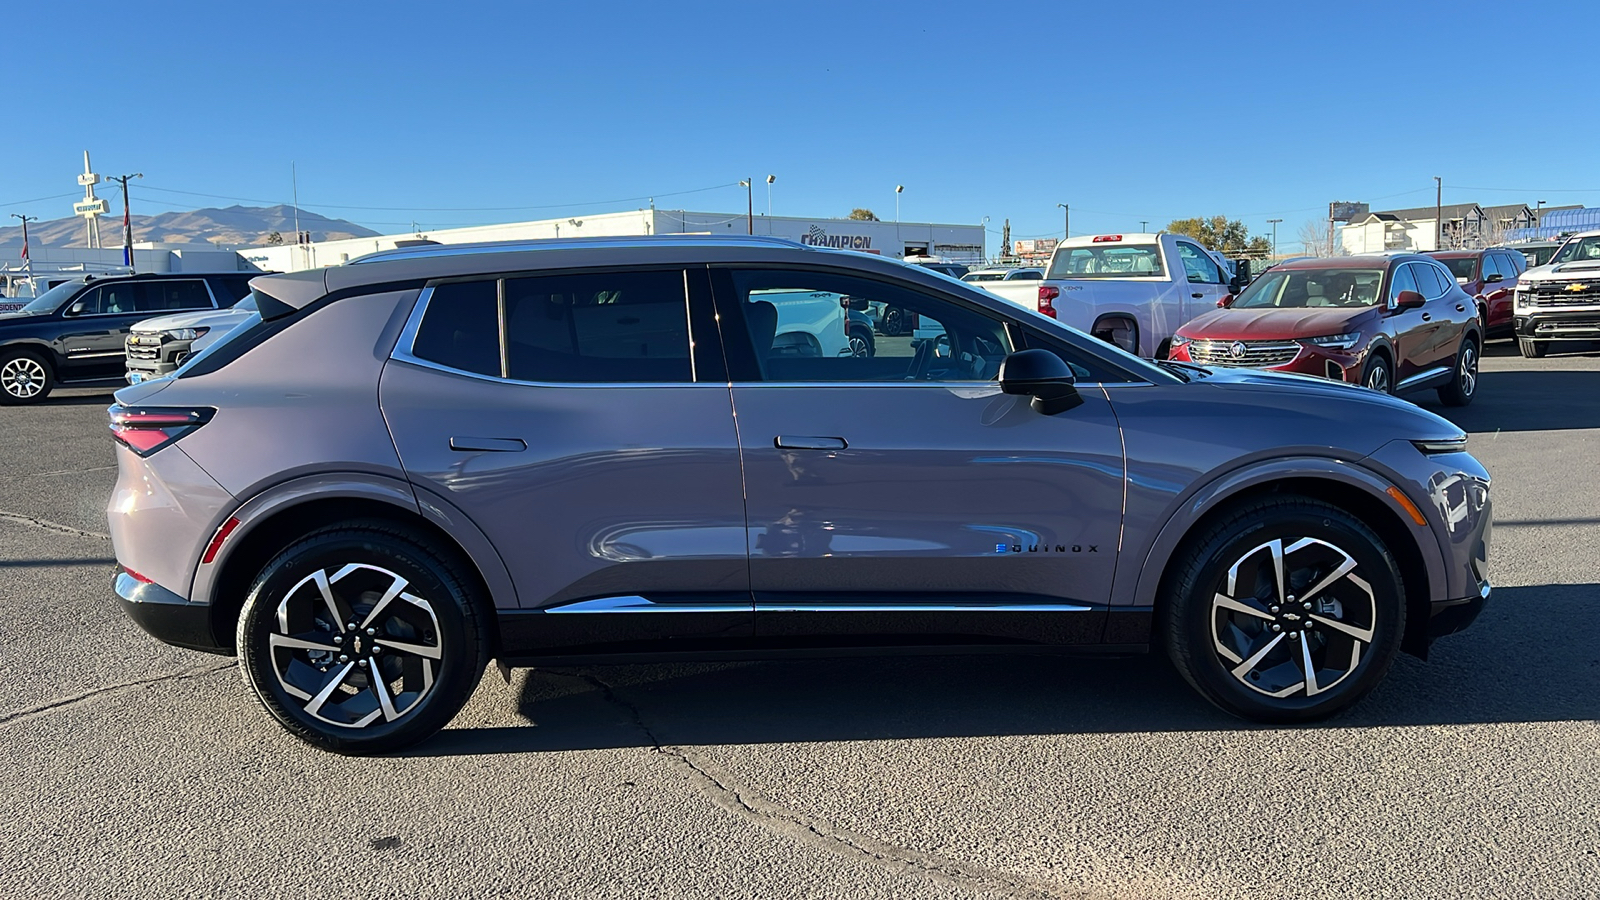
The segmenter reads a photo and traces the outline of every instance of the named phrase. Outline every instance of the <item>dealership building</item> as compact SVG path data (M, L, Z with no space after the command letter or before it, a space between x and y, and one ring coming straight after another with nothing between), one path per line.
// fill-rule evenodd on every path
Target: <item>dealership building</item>
M685 234L741 235L749 233L787 238L805 245L852 250L891 257L926 256L967 264L979 263L985 258L984 226L872 221L831 218L806 218L699 212L650 208L626 212L566 217L536 221L439 230L423 230L415 233L240 249L237 254L246 265L265 271L286 272L341 264L370 253L425 243L453 244L494 241Z

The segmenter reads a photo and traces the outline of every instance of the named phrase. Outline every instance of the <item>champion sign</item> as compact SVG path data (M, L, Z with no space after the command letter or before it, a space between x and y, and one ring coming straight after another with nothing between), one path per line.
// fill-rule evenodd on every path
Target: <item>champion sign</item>
M806 234L801 237L800 242L804 245L826 247L836 249L863 250L871 250L872 240L871 236L853 235L830 235L820 226L812 225Z

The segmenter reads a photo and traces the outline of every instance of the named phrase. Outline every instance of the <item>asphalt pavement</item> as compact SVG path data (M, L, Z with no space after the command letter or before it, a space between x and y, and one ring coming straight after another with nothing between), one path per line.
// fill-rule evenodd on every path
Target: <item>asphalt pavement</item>
M1402 655L1384 684L1359 707L1321 726L1283 729L1239 722L1205 705L1158 656L1110 660L968 657L609 667L516 673L509 685L491 668L469 706L443 734L400 757L351 760L313 750L282 733L250 695L231 659L165 647L125 620L109 597L112 554L102 510L116 477L101 392L67 390L42 406L0 411L0 897L1089 897L1094 898L1591 897L1600 892L1600 645L1588 628L1600 615L1600 352L1524 360L1502 343L1489 345L1479 399L1467 410L1443 410L1429 393L1412 398L1462 424L1494 479L1493 601L1473 629L1437 643L1428 662Z

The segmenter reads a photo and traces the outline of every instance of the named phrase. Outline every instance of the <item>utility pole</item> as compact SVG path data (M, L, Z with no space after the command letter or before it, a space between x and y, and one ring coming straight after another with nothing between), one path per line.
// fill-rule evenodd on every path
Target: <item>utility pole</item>
M1267 219L1272 226L1272 255L1275 260L1277 256L1277 250L1276 237L1277 225L1284 220L1280 218Z
M768 206L767 214L770 218L772 214L772 186L775 181L775 175L769 174L766 179L768 198ZM769 230L770 233L770 225Z
M1057 207L1063 209L1064 220L1063 241L1070 237L1070 213L1069 206L1064 203L1057 203Z
M903 192L904 186L898 184L895 190L896 200L896 215L895 220L897 224L900 222L900 196Z
M32 291L32 277L31 260L28 235L28 222L33 221L38 221L38 217L19 214L11 214L11 216L20 220L22 224L23 244L21 257L25 265L24 271L30 287Z
M1012 255L1011 234L1011 228L1008 217L1004 221L1003 229L1001 257L1009 257Z
M747 234L753 235L753 178L739 181L739 185L747 188Z
M143 177L141 172L119 176L111 176L106 180L120 182L124 207L124 263L130 270L134 272L133 250L132 245L131 216L129 208L129 202L128 183L130 179Z
M1435 174L1434 179L1434 250L1443 250L1445 246L1445 183Z
M1141 220L1141 233L1147 232L1147 224L1148 220Z

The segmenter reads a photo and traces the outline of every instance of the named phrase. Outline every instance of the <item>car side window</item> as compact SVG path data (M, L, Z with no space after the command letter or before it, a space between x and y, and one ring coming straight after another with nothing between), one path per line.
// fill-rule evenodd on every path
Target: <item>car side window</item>
M108 314L132 314L141 312L140 304L143 291L140 282L127 281L101 285L83 293L69 305L65 313L69 316L84 316Z
M1527 257L1518 253L1516 254L1506 254L1504 255L1518 276L1527 268Z
M494 377L502 375L499 339L498 286L495 280L440 284L434 286L411 349L413 356L453 369Z
M1485 254L1483 261L1482 277L1486 280L1490 274L1499 274L1503 278L1510 277L1512 273L1509 273L1501 268L1502 264L1501 260L1498 254Z
M1417 275L1417 280L1425 297L1430 300L1445 296L1456 283L1454 277L1444 268L1436 264L1419 263L1414 265L1419 271Z
M1404 264L1396 267L1392 276L1389 293L1389 300L1391 304L1397 301L1401 293L1407 291L1420 292L1411 271L1412 265Z
M1001 363L1012 348L1003 319L921 291L843 273L754 269L730 271L722 284L731 286L732 302L753 358L751 375L767 382L982 382L995 380ZM848 338L848 315L851 310L865 313L879 333L868 348L853 349Z
M693 382L684 272L680 271L621 271L604 273L562 274L505 279L504 286L504 312L507 372L513 380L549 382Z
M1223 282L1219 268L1211 257L1195 245L1180 241L1177 245L1184 266L1188 282L1195 283L1219 284Z
M203 281L196 279L185 279L169 281L151 281L144 284L143 296L137 300L138 311L155 313L207 308L214 306L210 294Z
M69 304L63 311L63 315L70 317L96 315L101 312L101 288L96 287L83 292Z

